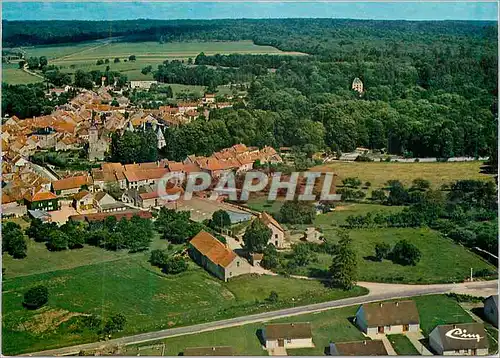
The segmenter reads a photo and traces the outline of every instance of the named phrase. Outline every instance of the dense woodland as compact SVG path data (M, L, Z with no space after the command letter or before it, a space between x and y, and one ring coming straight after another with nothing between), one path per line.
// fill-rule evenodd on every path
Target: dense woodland
M359 146L384 150L390 153L423 157L482 156L496 153L497 133L497 28L494 22L454 21L436 22L339 20L335 19L283 19L275 20L146 21L88 22L84 21L4 22L4 46L15 46L66 42L72 36L72 41L105 38L110 32L126 41L156 40L161 42L198 40L252 40L257 44L274 46L282 50L302 52L308 56L233 55L197 56L194 66L176 61L166 61L156 69L149 69L160 82L204 85L210 90L221 84L245 84L249 87L247 104L211 113L208 123L202 118L186 126L169 130L166 154L174 160L191 153L207 154L214 150L239 142L254 145L293 146L311 154L315 148L341 152L350 151ZM365 92L360 95L350 89L354 77L359 77L364 83ZM79 78L85 80L92 76L82 74Z

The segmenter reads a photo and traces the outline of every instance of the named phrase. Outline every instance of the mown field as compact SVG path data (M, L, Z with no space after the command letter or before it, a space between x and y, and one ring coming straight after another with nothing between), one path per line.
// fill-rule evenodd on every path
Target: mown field
M262 46L256 45L251 41L231 41L162 43L156 42L107 42L103 40L76 44L67 44L30 47L24 48L27 57L36 57L45 56L49 59L49 63L59 66L63 72L72 73L79 69L87 71L96 70L104 71L108 65L112 70L121 72L127 75L129 80L153 80L152 74L145 75L140 72L144 67L151 65L154 69L160 64L167 59L171 60L176 59L181 60L194 59L201 51L207 55L239 53L244 54L259 54L304 55L300 53L281 51L271 46ZM16 68L17 64L3 66L4 71L7 70L4 76L4 81L12 84L37 82L36 77L24 73ZM96 61L100 59L108 59L110 64L96 65ZM136 55L136 61L127 61L130 55ZM114 63L114 58L120 58L120 63Z
M441 236L438 232L425 228L414 229L410 228L379 228L375 229L349 230L358 259L358 279L362 281L408 283L416 283L420 284L429 283L461 282L469 276L471 267L475 272L484 269L488 269L494 272L496 268L485 261L477 255L447 239ZM375 244L381 242L387 243L392 247L403 238L418 247L421 252L421 259L416 266L403 266L386 259L381 262L375 261L373 257L375 253ZM329 254L317 253L318 261L311 263L307 266L298 268L293 272L300 275L324 277L331 263L332 258ZM323 228L324 236L336 240L335 228Z
M370 182L372 188L382 188L388 180L399 180L405 185L410 185L414 179L419 178L428 179L433 187L438 188L443 184L448 184L455 181L467 179L482 180L493 180L493 176L480 173L480 168L484 162L476 161L471 162L458 162L412 163L378 162L336 162L311 168L310 171L335 172L339 177L337 181L337 185L341 185L342 179L349 177L358 177L363 183Z
M246 276L237 278L227 283L219 281L194 264L190 264L189 270L176 276L165 276L140 256L127 256L120 259L55 271L9 278L9 265L6 265L7 273L3 283L3 349L6 354L17 354L30 351L35 351L96 340L97 334L77 325L77 316L95 314L105 317L118 312L123 313L129 322L120 336L221 319L298 305L343 298L367 293L365 289L357 288L348 292L326 288L320 282L269 276ZM50 298L47 305L36 311L25 310L22 304L24 292L36 285L48 286ZM279 295L279 303L271 304L264 301L274 289Z
M351 306L310 314L301 315L272 321L272 323L279 322L310 322L312 326L314 348L296 349L288 349L286 354L304 356L308 355L323 356L330 342L343 342L367 339L351 321L359 306ZM165 355L176 356L188 347L219 346L232 346L236 351L238 355L266 355L267 353L261 346L259 339L260 331L267 323L263 322L201 333L193 335L182 336L161 340L165 345ZM412 298L416 301L419 312L421 325L426 334L438 324L473 322L471 316L459 306L455 300L442 295L431 295ZM135 355L138 345L127 347L126 354ZM150 345L154 343L141 344Z

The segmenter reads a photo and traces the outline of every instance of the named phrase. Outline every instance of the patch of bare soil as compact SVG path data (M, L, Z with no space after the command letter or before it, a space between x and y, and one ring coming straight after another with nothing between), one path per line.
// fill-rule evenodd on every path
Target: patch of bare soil
M83 316L85 314L63 310L48 309L43 312L41 312L35 315L28 321L18 326L18 328L21 332L25 330L37 334L56 329L59 325L69 320L74 317L79 316Z

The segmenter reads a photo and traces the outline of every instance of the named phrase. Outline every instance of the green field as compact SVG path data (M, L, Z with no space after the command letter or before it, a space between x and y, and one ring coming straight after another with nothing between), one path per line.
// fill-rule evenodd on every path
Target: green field
M3 283L3 345L5 353L12 354L46 349L96 340L96 334L85 329L78 329L75 316L87 314L98 314L104 317L121 311L127 318L129 323L120 335L125 335L232 317L298 305L337 299L366 293L366 289L358 288L349 292L325 288L320 282L270 276L247 276L237 278L227 283L221 282L192 263L188 271L179 275L167 277L147 263L143 254L110 261L80 266L69 269L9 278L9 266L7 265L7 275ZM23 293L31 287L41 284L47 286L50 294L49 303L38 311L28 311L22 307ZM272 290L278 292L279 302L271 305L264 300Z
M59 66L63 72L72 73L79 69L89 71L98 69L104 71L107 65L113 70L126 74L129 80L153 80L152 74L145 75L141 73L142 68L152 64L154 70L160 64L167 59L171 60L176 59L181 60L194 59L201 51L207 55L239 53L244 54L259 54L304 55L299 53L281 51L271 46L263 46L255 45L252 41L204 42L178 42L170 43L148 42L116 42L95 41L76 44L68 44L30 47L24 48L27 57L36 57L45 56L49 59L49 63ZM38 82L37 78L16 69L17 64L3 65L4 75L4 81L11 84ZM111 63L97 66L96 61L100 59L109 59ZM127 61L130 55L136 55L136 61ZM117 56L121 62L117 63L112 62Z
M411 356L412 355L421 355L415 347L405 335L401 334L394 334L392 335L387 335L387 337L395 351L399 355Z
M32 75L25 72L19 68L18 64L2 64L2 82L6 82L6 83L15 85L18 84L23 84L41 82L42 80L41 78Z
M272 322L310 322L312 326L314 348L298 349L287 349L287 355L306 355L323 356L330 342L343 342L367 339L351 321L359 306L351 306L309 314L302 315L271 321ZM263 328L266 323L264 322L200 333L193 335L182 336L166 339L162 341L165 345L165 355L179 355L186 347L219 346L226 345L233 346L238 355L266 355L266 351L262 349L258 337L259 330ZM426 333L438 324L472 322L472 318L458 304L454 299L441 295L415 297L420 317L421 325ZM137 352L137 346L129 346L126 353L132 355ZM151 345L151 343L141 345Z
M476 271L482 269L489 269L495 272L495 267L487 263L482 259L462 246L456 244L450 240L442 237L438 232L425 228L414 229L410 228L385 228L381 229L366 229L350 230L350 235L353 240L353 244L358 256L359 281L410 283L430 283L461 282L469 276L471 266ZM373 261L375 244L379 242L385 242L393 246L397 241L405 239L419 248L422 254L420 262L415 266L402 266L386 259L381 262ZM309 265L298 269L294 273L302 275L322 276L331 264L331 256L327 254L318 254L318 262ZM336 238L334 228L322 228L326 238Z
M480 173L480 168L484 162L476 161L472 162L447 162L425 163L407 163L385 162L337 162L323 165L311 168L310 171L334 172L339 176L337 183L341 184L342 179L349 177L357 177L364 183L368 181L371 183L371 189L383 188L388 180L399 180L405 185L411 185L412 181L417 178L422 178L430 181L433 187L438 188L443 184L448 184L455 181L468 179L481 180L493 180L493 176Z

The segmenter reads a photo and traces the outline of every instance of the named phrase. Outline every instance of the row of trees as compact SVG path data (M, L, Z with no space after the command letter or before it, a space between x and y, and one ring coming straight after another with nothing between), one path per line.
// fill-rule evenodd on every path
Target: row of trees
M147 129L146 131L125 131L122 135L116 132L112 134L111 149L111 156L110 161L123 163L124 164L156 161L158 158L157 140L155 132L151 129Z
M44 223L38 219L33 219L26 230L26 234L35 241L46 243L47 248L52 251L60 251L68 249L75 249L82 248L85 244L96 246L115 251L116 250L127 249L131 252L142 251L148 249L153 236L153 228L152 221L135 216L128 220L123 218L118 222L115 217L111 216L102 221L94 222L87 224L70 220L59 227L54 223Z

